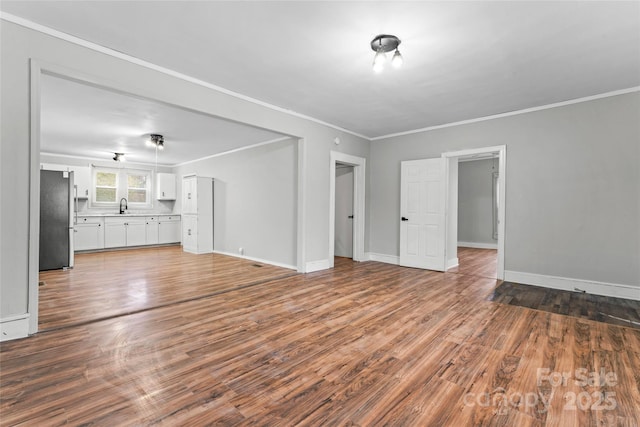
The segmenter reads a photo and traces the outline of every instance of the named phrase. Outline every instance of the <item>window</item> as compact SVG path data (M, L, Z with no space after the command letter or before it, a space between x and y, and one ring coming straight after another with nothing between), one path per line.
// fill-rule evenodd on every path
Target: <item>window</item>
M116 203L118 175L113 172L97 171L95 175L95 195L94 200L98 203Z
M151 192L152 171L146 170L120 169L101 167L93 167L93 186L91 207L107 207L118 206L121 199L126 198L129 209L147 209L152 207Z
M127 199L129 203L142 203L146 204L148 200L148 174L132 173L127 174Z

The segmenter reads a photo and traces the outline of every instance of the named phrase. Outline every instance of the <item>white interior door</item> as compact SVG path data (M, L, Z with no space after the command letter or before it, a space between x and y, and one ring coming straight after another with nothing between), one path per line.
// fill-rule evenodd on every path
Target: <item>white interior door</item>
M409 161L401 162L401 184L400 265L405 266L441 271L445 271L445 238L446 234L445 221L445 185L446 160L442 158Z
M335 248L334 252L335 256L353 258L353 219L354 213L353 198L354 168L350 166L336 168L335 195Z

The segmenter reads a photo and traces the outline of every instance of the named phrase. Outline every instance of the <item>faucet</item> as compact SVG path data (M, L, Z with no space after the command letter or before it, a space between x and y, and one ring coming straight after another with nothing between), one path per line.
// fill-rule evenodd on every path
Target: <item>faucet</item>
M128 209L127 203L127 199L126 198L122 198L120 201L120 214L124 214L126 209ZM123 205L123 200L124 202L124 208Z

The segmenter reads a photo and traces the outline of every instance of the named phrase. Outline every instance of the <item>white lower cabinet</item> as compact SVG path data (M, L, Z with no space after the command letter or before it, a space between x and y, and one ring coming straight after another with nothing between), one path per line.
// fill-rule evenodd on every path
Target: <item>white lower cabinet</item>
M192 252L197 253L197 215L182 215L182 243L184 251Z
M79 216L74 228L74 250L77 251L136 246L176 243L181 242L181 215L160 215L158 216Z
M133 246L137 246L146 245L146 221L145 217L105 217L105 234L104 238L105 248Z
M182 231L183 238L182 243L184 251L198 254L205 253L209 253L213 251L213 240L212 236L213 230L212 216L192 215L182 215L183 233Z
M105 248L122 247L126 246L126 224L123 222L110 220L108 216L105 220L105 224L104 237Z
M173 215L167 216L163 215L159 217L158 224L158 244L179 243L181 240L181 221L180 216Z
M77 221L74 227L74 250L77 251L103 249L104 247L104 219L100 217L78 217Z
M146 233L146 224L145 217L135 217L133 218L129 218L126 223L126 246L141 246L147 244Z
M159 244L159 222L157 216L146 217L146 244L148 245Z

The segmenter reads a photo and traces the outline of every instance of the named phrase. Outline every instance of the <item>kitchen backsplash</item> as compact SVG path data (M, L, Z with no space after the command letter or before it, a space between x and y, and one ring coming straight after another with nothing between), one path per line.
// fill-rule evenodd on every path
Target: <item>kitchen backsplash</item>
M175 201L161 201L155 200L153 209L128 209L126 213L133 214L139 213L150 214L176 214L180 212L174 212ZM78 214L98 214L102 213L107 214L113 214L119 211L117 207L108 209L100 208L88 208L88 199L80 199L78 202Z

